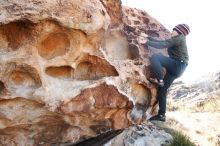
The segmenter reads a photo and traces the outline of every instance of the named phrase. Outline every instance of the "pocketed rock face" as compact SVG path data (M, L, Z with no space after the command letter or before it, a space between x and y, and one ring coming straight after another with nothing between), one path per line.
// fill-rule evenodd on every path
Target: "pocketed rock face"
M48 145L64 143L68 142L73 143L80 141L86 138L93 137L106 131L126 128L134 122L130 113L134 107L140 107L143 111L147 111L147 115L153 113L155 108L156 94L156 87L148 82L147 78L151 75L149 65L149 58L154 51L148 49L144 50L143 46L139 45L141 41L146 41L140 37L149 35L164 38L168 36L169 32L155 20L145 12L135 9L128 8L121 5L121 1L117 0L112 1L98 0L67 0L63 1L55 0L24 0L22 1L12 0L10 1L0 1L0 118L0 145Z

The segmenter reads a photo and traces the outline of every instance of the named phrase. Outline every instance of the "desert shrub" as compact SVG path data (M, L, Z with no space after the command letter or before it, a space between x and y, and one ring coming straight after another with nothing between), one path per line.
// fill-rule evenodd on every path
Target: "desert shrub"
M189 137L188 137L185 135L179 132L176 131L171 133L173 137L173 141L172 142L169 146L195 146L195 144L194 143L190 141Z

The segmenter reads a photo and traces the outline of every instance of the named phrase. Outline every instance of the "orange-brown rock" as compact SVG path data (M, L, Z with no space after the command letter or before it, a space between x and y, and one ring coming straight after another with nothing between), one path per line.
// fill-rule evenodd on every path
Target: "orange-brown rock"
M58 0L24 0L22 1L13 0L9 1L0 1L0 145L5 145L9 146L18 145L47 145L58 144L67 142L74 143L110 130L122 129L137 122L141 122L139 118L145 118L145 113L147 110L147 115L154 112L156 100L156 87L149 83L147 79L151 76L149 57L154 53L159 51L152 49L144 48L140 43L145 41L148 35L164 38L168 36L169 32L159 23L145 12L140 10L123 7L120 0L66 0L62 1ZM135 115L136 110L143 111L140 116Z

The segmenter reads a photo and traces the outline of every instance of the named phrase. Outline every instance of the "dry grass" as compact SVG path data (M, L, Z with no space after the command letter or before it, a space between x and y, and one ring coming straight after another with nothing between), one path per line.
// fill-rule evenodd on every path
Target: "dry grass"
M182 132L181 132L184 128L182 127L185 127L176 121L177 120L172 119L168 119L170 120L166 120L168 121L164 123L165 122L157 122L155 121L151 123L153 123L158 127L165 130L168 133L172 135L173 139L173 140L170 145L167 146L195 146L195 145L190 139L187 135Z
M220 112L220 93L216 93L218 94L211 95L209 99L209 100L202 102L197 105L196 106L194 109L196 112Z
M175 131L176 132L171 133L173 137L173 141L172 142L169 146L195 146L195 144L194 143L190 141L189 137L179 132Z
M207 98L205 100L196 102L197 103L193 102L190 101L186 103L182 103L181 101L173 102L169 98L167 101L167 111L173 112L175 111L179 111L196 112L220 112L220 91L216 91L216 92L208 94L207 93Z
M167 100L167 106L166 104L167 111L177 111L181 108L176 104L173 104L170 100Z

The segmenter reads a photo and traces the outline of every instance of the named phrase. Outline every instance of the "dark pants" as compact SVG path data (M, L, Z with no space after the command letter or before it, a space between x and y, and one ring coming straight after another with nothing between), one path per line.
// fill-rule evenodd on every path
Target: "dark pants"
M154 54L150 59L153 73L155 74L157 79L163 79L163 81L164 81L164 86L158 88L157 98L159 103L159 110L158 114L165 115L166 111L166 101L167 91L168 89L176 78L180 77L185 70L186 66L187 68L187 63L177 59L175 59L158 54ZM166 70L166 73L164 77L164 79L163 76L163 66Z

